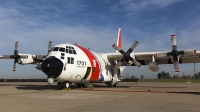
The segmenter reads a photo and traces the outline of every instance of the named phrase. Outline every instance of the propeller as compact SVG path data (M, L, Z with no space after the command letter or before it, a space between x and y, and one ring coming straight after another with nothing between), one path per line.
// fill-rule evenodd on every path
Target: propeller
M48 48L48 53L51 51L52 47L52 41L49 41Z
M45 59L52 49L52 41L49 41L48 48L48 54L46 55L39 55L41 54L37 55L33 55L33 57L34 59L43 60Z
M176 39L176 35L174 34L171 35L172 50L171 52L163 53L157 53L156 52L155 57L158 57L171 56L172 63L174 64L174 71L177 73L179 73L179 56L185 54L196 54L196 50L195 49L187 50L179 51L177 50Z
M19 55L18 52L18 42L15 42L14 53L13 55L3 55L3 58L7 59L11 59L9 58L14 59L13 69L14 73L16 70L16 63L22 63L22 62L21 58L25 59L28 58L28 55Z
M114 68L117 69L121 66L124 61L127 62L131 61L134 65L138 66L138 68L142 65L136 60L131 57L130 54L135 48L137 45L138 44L140 43L137 41L135 41L128 50L129 51L125 52L115 44L114 43L112 47L123 55L123 57L121 59Z

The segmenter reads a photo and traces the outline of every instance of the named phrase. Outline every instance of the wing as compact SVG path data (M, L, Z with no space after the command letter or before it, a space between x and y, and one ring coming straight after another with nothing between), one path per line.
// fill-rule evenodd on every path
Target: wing
M46 54L37 55L25 54L19 54L18 51L18 42L15 42L14 53L13 55L4 55L0 56L0 59L14 59L13 70L14 71L16 71L16 63L24 65L29 64L34 64L40 62L42 62L46 56ZM48 52L50 52L52 48L52 41L49 41L48 50Z
M163 54L168 52L139 52L137 53L132 53L130 54L131 56L132 57L143 65L148 65L149 63L149 62L153 61L153 56L154 58L156 63L159 64L173 64L171 60L171 56L164 56L157 58L155 58L156 53ZM184 54L179 56L180 60L179 58L179 63L200 63L200 51L197 51L196 54ZM107 55L106 53L108 61L113 65L117 64L116 63L116 60L120 60L123 56L119 53L108 53ZM133 64L124 62L122 65L123 66L134 66Z
M45 59L46 55L46 54L33 55L29 54L18 54L18 56L14 57L12 56L14 55L4 55L0 56L0 59L13 59L18 61L16 63L24 65L27 64L34 64L38 62L41 62Z

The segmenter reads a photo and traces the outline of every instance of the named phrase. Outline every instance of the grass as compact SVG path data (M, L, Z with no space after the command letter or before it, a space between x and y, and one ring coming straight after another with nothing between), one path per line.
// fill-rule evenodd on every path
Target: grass
M155 79L141 79L140 82L195 82L195 79L162 79L164 80L160 79L161 80ZM200 79L196 79L196 82L200 82Z

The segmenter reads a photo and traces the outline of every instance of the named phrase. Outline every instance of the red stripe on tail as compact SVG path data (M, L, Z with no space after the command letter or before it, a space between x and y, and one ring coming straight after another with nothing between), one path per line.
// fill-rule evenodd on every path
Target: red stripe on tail
M122 33L120 28L119 27L118 35L117 46L120 48L122 48Z

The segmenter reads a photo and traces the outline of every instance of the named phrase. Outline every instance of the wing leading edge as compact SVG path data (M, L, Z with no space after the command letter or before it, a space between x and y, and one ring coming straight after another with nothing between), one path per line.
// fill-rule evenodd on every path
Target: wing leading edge
M153 62L153 60L152 56L153 57L155 58L155 62L158 64L173 64L171 60L171 57L169 56L165 56L157 58L155 56L156 53L168 53L166 52L141 52L139 53L133 53L129 54L133 57L135 57L135 59L143 65L148 65L152 60ZM196 54L195 55L191 55L185 54L179 56L179 62L180 64L185 63L200 63L200 51L196 51ZM120 60L123 56L119 53L108 53L107 55L106 53L108 61L113 65L115 65L115 61L118 60ZM129 63L123 63L122 66L135 66Z

